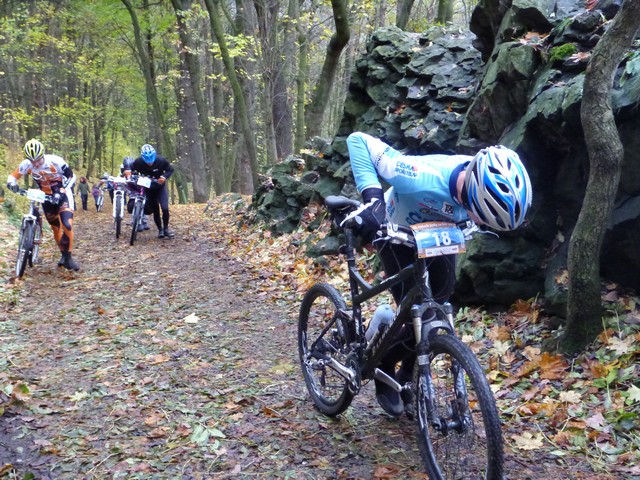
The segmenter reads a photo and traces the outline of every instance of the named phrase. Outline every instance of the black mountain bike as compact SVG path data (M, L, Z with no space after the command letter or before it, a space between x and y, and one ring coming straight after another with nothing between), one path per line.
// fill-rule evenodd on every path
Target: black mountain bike
M157 183L157 179L140 175L133 175L128 181L131 198L134 200L134 204L132 213L130 245L133 246L137 237L138 230L138 226L142 224L143 216L145 215L146 191L151 187L152 183Z
M19 234L18 247L15 269L15 274L20 279L24 274L27 264L31 267L36 263L38 259L40 246L42 241L43 231L41 204L46 201L50 201L52 197L46 194L40 189L32 189L24 190L20 189L17 193L26 197L30 202L29 211L23 215Z
M351 219L342 229L346 241L339 251L345 255L349 271L351 304L349 308L340 293L328 283L318 283L311 287L303 298L299 313L298 336L299 355L304 379L314 405L327 416L336 416L347 409L365 381L376 379L390 386L398 392L412 394L417 440L423 462L430 479L465 480L478 479L501 480L503 476L503 442L499 416L493 395L484 372L473 352L455 335L453 309L450 303L440 304L433 299L426 263L429 257L464 252L464 243L478 227L470 223L464 232L459 224L431 222L406 228L390 225L381 227L382 237L375 242L388 242L412 247L416 253L415 262L375 286L368 284L357 270L354 243L354 228L358 219ZM392 322L383 325L367 341L361 314L361 305L393 286L413 277L415 286L403 299ZM377 367L404 325L417 349L412 381L401 384ZM341 220L359 206L359 202L343 197L330 196L324 201L338 229Z

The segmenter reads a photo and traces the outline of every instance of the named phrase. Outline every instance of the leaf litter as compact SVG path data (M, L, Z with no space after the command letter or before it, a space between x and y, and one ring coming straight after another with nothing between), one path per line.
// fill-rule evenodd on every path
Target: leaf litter
M58 270L49 232L42 250L43 260L21 280L13 279L10 255L2 254L4 282L0 287L0 447L0 478L248 478L425 479L409 420L390 420L377 406L369 383L339 419L325 418L312 407L298 367L295 320L302 294L316 281L327 281L346 293L346 272L339 258L315 260L304 255L307 247L330 231L327 218L311 233L306 226L323 212L317 205L306 208L299 231L279 237L247 221L248 198L229 194L205 205L172 205L172 223L179 234L172 240L160 240L145 232L132 248L125 239L115 240L109 213L78 212L76 252L83 268L78 274ZM580 357L568 358L543 351L542 345L556 335L536 298L517 301L508 313L488 314L480 308L462 308L457 317L459 332L486 366L503 420L508 478L609 479L640 478L639 389L640 324L637 298L607 284L602 295L610 311L603 334ZM15 244L16 230L3 220L0 224L0 241L7 250ZM375 279L373 254L363 255L359 265L369 280Z

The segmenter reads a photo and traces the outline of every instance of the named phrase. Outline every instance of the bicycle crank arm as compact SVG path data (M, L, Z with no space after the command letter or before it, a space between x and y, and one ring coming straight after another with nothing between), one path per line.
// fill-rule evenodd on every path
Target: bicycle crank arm
M312 357L323 362L326 365L333 369L339 374L351 383L356 385L357 379L355 372L351 369L343 365L333 358L327 356L317 351L312 353Z
M373 378L382 382L389 386L399 393L403 391L402 385L398 383L395 379L384 372L377 367L374 372Z

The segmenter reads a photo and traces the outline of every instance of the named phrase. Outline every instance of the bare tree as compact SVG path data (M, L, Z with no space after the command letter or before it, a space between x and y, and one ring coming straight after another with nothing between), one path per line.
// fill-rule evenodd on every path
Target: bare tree
M618 188L624 151L616 126L610 100L610 96L614 75L623 55L637 34L640 24L640 0L624 0L622 7L593 51L585 77L581 110L581 118L590 161L589 177L583 205L569 243L568 261L569 281L566 334L561 347L567 351L577 351L593 339L601 329L600 262L600 251Z
M397 5L396 26L401 29L406 29L407 24L410 17L411 11L415 0L398 0Z
M251 167L251 175L254 188L259 184L257 151L245 99L241 85L236 74L233 58L232 58L224 36L224 32L220 18L221 14L219 0L204 0L208 11L212 34L217 40L222 60L232 88L241 123Z
M305 114L305 122L307 129L307 137L317 136L321 133L325 110L329 102L331 92L335 79L341 53L349 40L350 35L349 18L347 4L347 0L332 0L333 15L336 29L329 42L322 70L319 81L316 85L312 101Z

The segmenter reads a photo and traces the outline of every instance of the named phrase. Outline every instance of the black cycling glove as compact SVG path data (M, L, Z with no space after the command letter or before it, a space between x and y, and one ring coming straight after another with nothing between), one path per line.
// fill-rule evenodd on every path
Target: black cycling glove
M346 217L340 225L343 225L354 218L357 225L356 231L362 238L365 244L371 243L375 237L376 233L382 224L386 222L386 211L383 190L380 188L373 187L365 189L362 193L363 201L361 206Z

